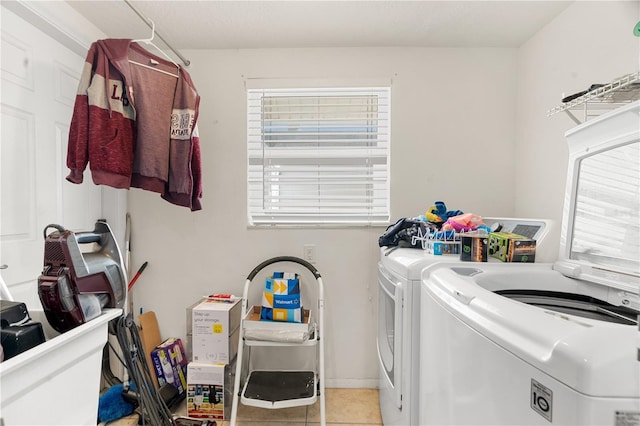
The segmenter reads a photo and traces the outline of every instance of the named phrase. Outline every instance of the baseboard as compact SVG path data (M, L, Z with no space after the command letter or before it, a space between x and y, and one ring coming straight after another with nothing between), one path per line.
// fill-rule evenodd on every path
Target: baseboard
M354 388L377 389L379 384L379 379L325 379L325 388Z

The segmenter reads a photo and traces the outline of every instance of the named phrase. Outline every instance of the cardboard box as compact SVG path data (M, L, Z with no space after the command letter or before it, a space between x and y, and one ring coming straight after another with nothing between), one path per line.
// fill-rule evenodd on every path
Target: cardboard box
M427 241L425 249L429 254L438 255L449 255L453 254L456 255L460 254L461 248L460 242L448 241L435 241Z
M535 263L536 244L536 240L525 239L513 241L509 251L508 262L530 263Z
M194 362L215 364L219 363L226 364L235 358L237 351L239 336L239 328L241 316L241 300L226 301L206 299L191 307L191 348Z
M314 328L314 324L309 310L304 309L302 322L298 323L266 320L261 319L261 306L252 306L246 315L243 323L245 339L295 343L301 343L309 339Z
M208 364L192 362L188 364L187 371L188 382L186 399L187 401L187 416L191 418L206 419L217 419L222 420L229 419L233 395L232 391L234 383L235 371L235 361L231 364Z
M171 338L166 340L155 348L151 353L152 365L160 386L169 383L176 387L180 395L185 394L187 382L186 378L187 370L187 360L182 343L180 339Z
M489 234L489 256L496 258L504 262L514 262L531 263L535 261L536 241L518 234L506 232L495 232Z
M153 370L153 362L151 358L151 353L156 347L162 343L162 341L156 316L154 311L149 311L142 314L138 317L141 328L139 333L143 346L144 352L149 368ZM154 383L155 387L159 388L157 378L155 378Z
M487 262L487 246L488 238L486 235L468 234L464 234L460 236L461 242L460 261Z

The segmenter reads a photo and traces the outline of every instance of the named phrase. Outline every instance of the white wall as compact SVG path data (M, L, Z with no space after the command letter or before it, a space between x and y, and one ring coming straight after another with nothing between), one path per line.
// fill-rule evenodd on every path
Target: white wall
M576 125L564 112L547 118L547 110L561 104L562 94L568 95L585 90L593 83L607 83L616 78L640 70L640 38L633 36L633 27L640 19L640 1L613 2L609 1L579 1L574 3L518 50L518 80L516 170L514 178L517 183L515 210L516 216L544 217L561 223L568 155L564 133ZM559 233L555 232L550 242L557 248L559 243Z
M377 386L376 335L377 309L376 263L379 256L377 240L385 228L333 229L247 229L246 221L246 107L244 81L247 77L338 78L374 77L392 79L392 219L422 214L437 200L444 200L449 208L489 215L512 215L514 211L513 150L515 139L516 49L348 48L342 49L291 49L184 51L192 64L189 69L202 97L199 123L202 143L204 178L204 211L194 213L167 203L154 194L137 190L130 191L129 202L132 219L132 256L134 269L146 260L150 264L134 287L135 313L141 308L157 312L163 337L185 337L185 308L202 295L217 292L241 293L245 277L259 262L277 255L301 256L304 243L317 245L317 268L323 274L326 296L326 343L327 386Z

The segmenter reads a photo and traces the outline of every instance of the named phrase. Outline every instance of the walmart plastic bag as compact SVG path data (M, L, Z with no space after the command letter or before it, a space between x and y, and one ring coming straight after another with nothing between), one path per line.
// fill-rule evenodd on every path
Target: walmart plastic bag
M303 316L303 311L302 300L300 290L300 283L298 274L281 272L274 272L274 274L265 280L265 287L263 292L261 314L261 320L268 320L290 322L302 322Z

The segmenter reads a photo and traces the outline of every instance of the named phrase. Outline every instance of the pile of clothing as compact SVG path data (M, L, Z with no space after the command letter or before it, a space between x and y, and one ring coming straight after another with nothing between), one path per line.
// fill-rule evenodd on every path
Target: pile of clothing
M414 218L401 218L394 224L388 227L383 235L379 237L379 246L394 247L398 246L403 247L422 248L421 242L414 237L423 236L435 233L438 238L440 233L444 237L450 234L464 232L474 231L478 229L489 229L483 222L481 217L472 213L464 213L460 210L448 210L444 202L438 200L428 209L425 214Z

